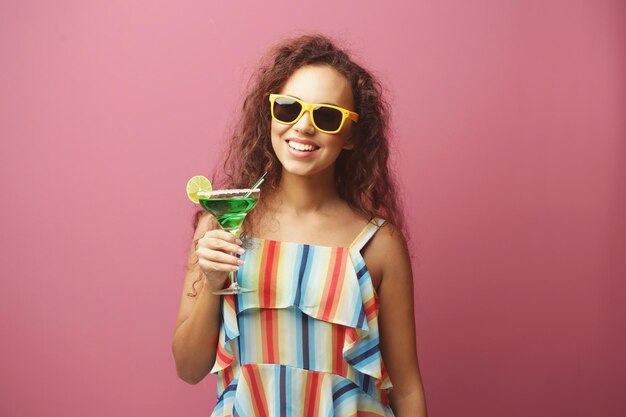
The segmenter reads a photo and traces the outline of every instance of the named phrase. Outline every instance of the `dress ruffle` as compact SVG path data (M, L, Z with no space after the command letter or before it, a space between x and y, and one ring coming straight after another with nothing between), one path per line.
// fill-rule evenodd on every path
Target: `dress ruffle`
M375 417L394 417L389 406L363 392L361 388L348 379L333 374L311 371L277 364L250 364L242 366L239 378L233 380L218 400L211 417L226 417L237 416L242 417L271 416L323 416L346 417L362 416Z

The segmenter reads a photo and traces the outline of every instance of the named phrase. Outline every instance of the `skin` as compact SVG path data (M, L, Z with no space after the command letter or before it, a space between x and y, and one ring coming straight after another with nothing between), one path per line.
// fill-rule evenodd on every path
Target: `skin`
M352 137L352 122L347 120L341 131L332 135L317 131L311 123L309 114L305 113L295 125L285 125L272 120L271 135L273 149L283 168L280 185L275 193L264 196L263 212L256 212L258 220L258 237L269 239L327 246L349 246L369 220L353 210L337 194L334 184L334 164L339 154L358 145L358 140ZM374 236L362 251L379 298L379 325L382 356L394 386L390 396L391 407L397 417L426 417L426 407L415 344L415 333L412 272L406 241L400 232L386 223ZM191 265L197 257L198 263L187 272L173 342L173 351L179 377L194 385L204 378L214 363L220 324L220 296L212 295L211 291L227 286L227 271L236 269L239 261L232 253L242 253L241 242L228 233L218 229L214 220L207 214L200 221L193 240L200 238L196 249L192 248L189 259ZM354 106L352 92L348 80L330 66L305 66L296 71L287 81L279 93L293 96L310 103L329 103L352 110ZM297 158L287 143L291 139L313 144L317 150L303 158ZM203 275L202 286L195 286L199 293L197 297L186 296L200 271Z

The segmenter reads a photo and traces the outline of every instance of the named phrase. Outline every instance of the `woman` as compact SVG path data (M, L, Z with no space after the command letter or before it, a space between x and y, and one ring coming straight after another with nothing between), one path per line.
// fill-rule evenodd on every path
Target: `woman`
M379 85L372 76L324 36L301 36L274 47L262 61L251 82L240 120L233 133L224 167L225 185L231 188L246 188L267 171L259 204L247 216L243 241L216 227L212 216L199 212L172 346L179 376L188 383L197 383L210 372L218 372L218 401L212 416L350 416L357 415L411 417L427 415L416 351L411 266L403 231L404 223L388 168L387 111ZM228 285L228 271L237 271L241 286L256 289L252 294L219 296L212 293Z

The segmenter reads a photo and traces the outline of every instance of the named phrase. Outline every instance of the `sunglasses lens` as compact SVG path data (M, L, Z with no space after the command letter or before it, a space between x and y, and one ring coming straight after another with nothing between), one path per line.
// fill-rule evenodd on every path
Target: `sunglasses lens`
M302 106L295 100L283 97L278 97L274 102L274 117L278 120L282 122L289 123L294 121L301 114Z
M321 129L332 132L338 130L341 124L343 117L342 113L338 110L333 108L327 107L317 107L313 112L313 117L316 125Z

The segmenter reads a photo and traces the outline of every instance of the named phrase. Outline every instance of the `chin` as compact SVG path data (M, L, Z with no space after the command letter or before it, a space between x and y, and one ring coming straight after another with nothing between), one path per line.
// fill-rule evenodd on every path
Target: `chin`
M305 177L321 176L326 175L329 171L331 176L333 175L334 167L333 166L325 167L313 166L309 164L302 164L297 162L287 161L281 161L282 169L283 173L296 176Z

